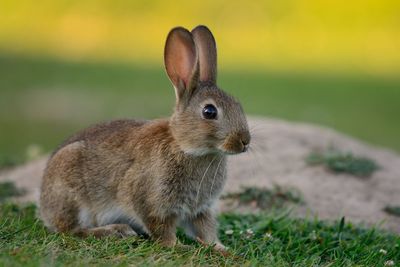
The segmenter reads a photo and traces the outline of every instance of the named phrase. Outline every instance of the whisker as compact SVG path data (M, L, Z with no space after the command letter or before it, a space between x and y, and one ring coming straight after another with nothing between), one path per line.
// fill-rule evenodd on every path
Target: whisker
M222 161L224 158L225 157L221 157L221 158L217 166L213 179L211 186L210 193L210 198L212 193L212 192L214 184L218 171L220 167L220 165Z
M251 132L256 132L265 131L268 129L264 126L259 124L252 124L254 125L250 125L249 130Z
M252 175L255 175L256 171L257 168L258 170L263 168L265 164L263 164L262 159L263 161L264 154L260 152L260 151L253 147L253 148L249 150L250 154L249 154L252 158L252 159L255 163L257 167L252 169Z
M201 188L201 186L205 177L205 176L209 169L212 164L217 157L217 155L215 155L206 169L202 177L199 185L197 190L195 203L197 204L198 202L199 192Z
M255 134L251 133L251 138L250 147L252 147L256 146L257 148L266 149L266 140L269 138L264 134Z

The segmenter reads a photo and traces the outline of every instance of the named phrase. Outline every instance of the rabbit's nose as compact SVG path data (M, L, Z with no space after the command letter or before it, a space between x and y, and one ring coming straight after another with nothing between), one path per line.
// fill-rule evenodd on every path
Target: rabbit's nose
M243 147L243 148L242 152L246 152L247 151L249 147L249 143L243 140L241 140Z
M240 139L243 147L242 152L246 152L248 150L250 142L250 135L248 131L244 131L246 132L241 132L240 135Z

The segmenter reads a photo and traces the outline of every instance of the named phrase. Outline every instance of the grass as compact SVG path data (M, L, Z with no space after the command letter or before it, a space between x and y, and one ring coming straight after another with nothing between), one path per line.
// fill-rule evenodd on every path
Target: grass
M396 206L390 205L384 208L384 211L389 214L395 216L400 217L400 206Z
M379 167L374 161L368 158L356 156L349 152L345 153L333 150L322 153L313 153L307 158L307 162L313 165L318 164L322 164L326 166L330 170L336 173L347 173L359 177L368 177L374 173Z
M14 155L0 154L0 170L10 168L18 165L23 163L24 161L20 155Z
M284 207L287 203L294 203L298 204L302 203L302 198L299 191L293 189L285 188L279 186L274 186L271 190L270 188L248 187L243 187L239 192L233 193L228 193L221 198L226 199L230 199L238 201L242 205L251 205L258 208L262 209L262 210L274 208L280 208Z
M220 225L220 235L222 242L230 248L231 256L224 258L218 254L212 252L210 248L203 247L185 238L180 232L178 236L181 242L191 246L187 248L164 249L151 241L141 238L130 238L122 239L108 238L100 240L93 238L81 239L65 234L48 233L40 221L35 217L36 207L32 205L23 207L12 204L0 204L0 266L26 266L59 265L82 266L92 265L107 266L111 265L122 266L132 265L139 266L155 265L160 266L191 266L195 265L236 266L360 266L383 266L385 262L392 261L396 264L400 262L400 236L373 229L365 229L347 222L343 219L334 223L328 223L316 220L294 219L289 218L287 213L250 215L224 214L219 217Z
M16 158L23 161L28 145L37 144L45 151L50 151L65 138L77 130L99 121L117 118L136 117L152 118L167 116L171 113L175 98L172 87L166 76L161 63L155 67L120 64L91 63L58 61L53 59L11 56L0 53L0 153L3 158ZM218 77L220 86L240 99L247 113L251 114L273 116L296 121L306 121L326 125L368 141L400 150L398 114L400 114L400 79L386 79L360 75L309 74L268 72L263 70L256 72L225 70L222 61Z
M10 197L19 196L23 195L24 193L24 191L20 189L17 188L13 182L0 182L0 203Z

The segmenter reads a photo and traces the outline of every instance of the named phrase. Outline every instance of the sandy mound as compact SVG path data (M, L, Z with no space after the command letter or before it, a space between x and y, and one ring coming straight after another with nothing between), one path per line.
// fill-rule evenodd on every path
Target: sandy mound
M400 232L400 218L389 215L381 210L387 205L400 205L400 156L394 152L364 144L332 130L308 124L287 122L280 120L260 118L252 118L248 121L253 132L253 150L248 153L231 157L229 161L228 182L225 188L226 192L237 191L242 185L263 186L281 185L297 188L304 196L305 205L295 207L294 213L301 216L317 214L321 219L337 219L344 215L350 221L372 224L383 223L382 227ZM325 151L331 147L357 155L367 157L376 161L381 168L373 174L370 178L362 179L346 174L333 174L321 166L309 166L305 160L310 153L316 150ZM17 186L26 189L28 193L17 200L24 201L37 201L41 177L46 161L46 157L9 171L0 174L0 181L10 180L15 182Z

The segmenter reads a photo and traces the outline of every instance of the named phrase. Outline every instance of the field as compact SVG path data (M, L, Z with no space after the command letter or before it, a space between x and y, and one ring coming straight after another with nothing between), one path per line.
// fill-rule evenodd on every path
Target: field
M248 115L275 117L292 121L308 122L330 127L364 141L400 152L400 56L399 19L400 1L393 0L335 1L301 0L275 1L191 1L144 1L44 0L40 2L3 0L0 10L0 170L31 160L51 151L64 139L78 130L97 122L119 118L150 118L165 117L171 114L175 98L173 89L163 69L162 53L166 35L171 28L180 25L190 29L199 24L208 25L215 35L218 46L218 85L239 99ZM219 216L221 239L232 254L226 258L179 235L180 242L190 246L165 249L151 241L141 238L99 240L92 238L82 240L66 234L49 233L35 215L37 206L10 204L6 198L21 193L13 183L0 183L0 266L84 266L89 265L192 266L202 265L237 266L397 266L400 262L400 236L362 225L355 225L343 218L328 222L314 218L296 219L285 209L275 209L253 215L223 214ZM398 203L392 203L391 212L398 212Z
M32 144L36 144L44 151L49 151L69 135L81 128L99 121L117 118L151 118L167 116L171 113L174 101L173 89L160 63L159 67L117 63L97 63L69 62L46 58L12 56L2 54L0 58L0 157L3 162L11 163L23 160ZM364 75L352 75L272 72L237 71L220 67L219 85L242 101L247 114L272 116L290 120L311 122L329 126L366 141L400 151L400 125L397 118L400 113L400 80L395 78L381 78Z

